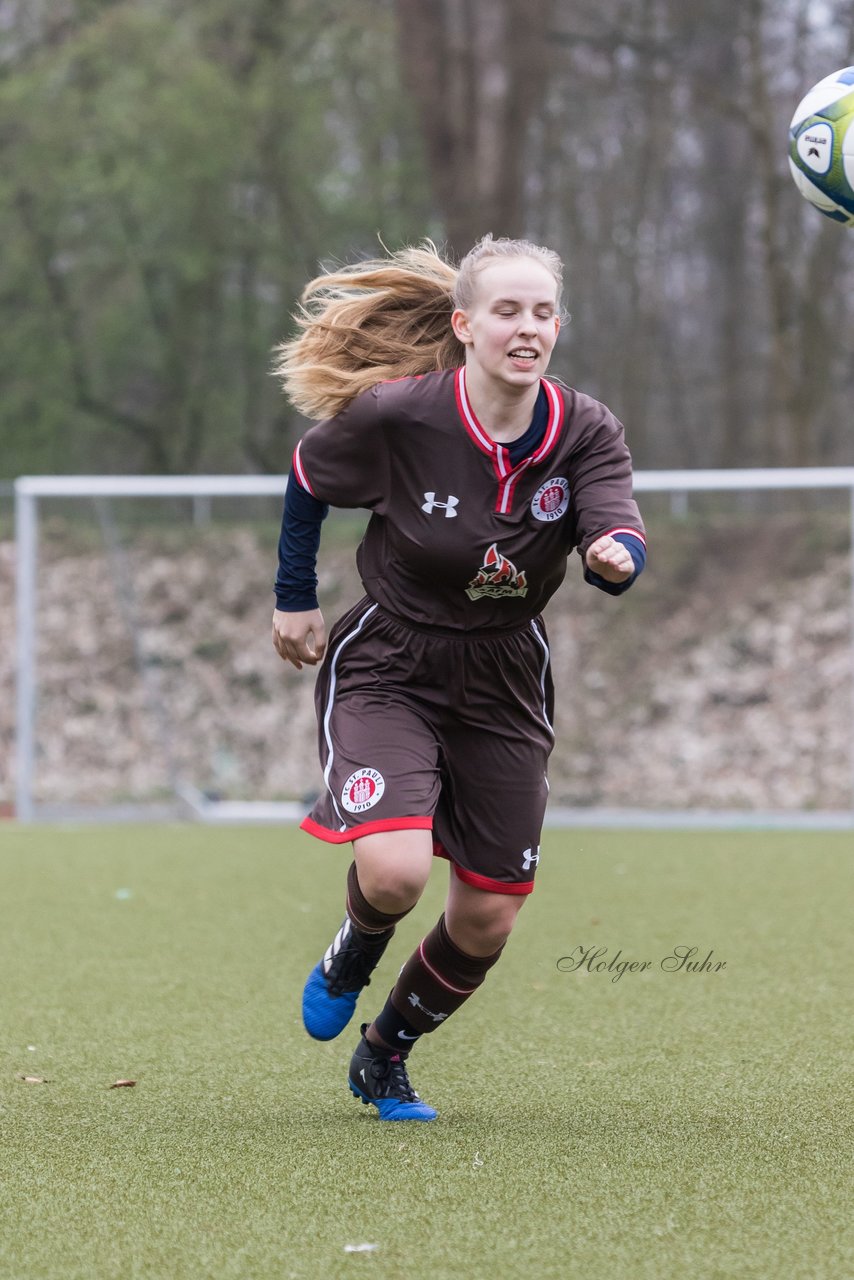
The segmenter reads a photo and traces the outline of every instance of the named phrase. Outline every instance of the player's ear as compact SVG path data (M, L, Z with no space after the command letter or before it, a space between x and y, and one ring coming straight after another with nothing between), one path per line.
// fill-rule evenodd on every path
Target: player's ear
M451 325L457 339L462 343L467 345L472 341L469 320L467 314L460 309L455 309L451 317Z

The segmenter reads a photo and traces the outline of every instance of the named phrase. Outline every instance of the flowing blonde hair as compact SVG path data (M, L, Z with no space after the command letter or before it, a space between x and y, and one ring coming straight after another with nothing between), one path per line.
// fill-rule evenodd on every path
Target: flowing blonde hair
M459 367L465 360L465 349L449 324L454 309L468 310L474 301L477 272L493 258L528 257L543 263L556 279L558 304L562 286L562 262L555 252L524 240L497 239L485 235L456 267L443 258L431 240L393 252L385 259L370 259L315 277L304 289L296 317L299 333L276 347L274 370L294 408L309 418L327 418L341 411L355 396L382 381Z

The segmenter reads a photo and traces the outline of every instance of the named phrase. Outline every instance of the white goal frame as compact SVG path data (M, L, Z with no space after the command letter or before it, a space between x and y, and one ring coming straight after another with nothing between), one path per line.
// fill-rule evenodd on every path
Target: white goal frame
M24 824L38 819L33 794L37 678L35 644L39 528L38 505L40 498L186 497L202 500L214 497L283 496L288 481L285 475L209 475L205 476L22 476L15 481L16 600L16 818ZM711 492L841 489L849 492L850 544L851 743L850 748L851 808L839 813L773 813L697 811L685 814L626 811L596 814L589 811L549 810L550 825L625 825L670 826L686 825L854 827L854 467L802 468L638 471L634 476L635 492L669 493L675 510L686 502L688 493ZM300 804L214 801L184 787L179 795L189 815L206 822L268 822L297 820L304 813Z

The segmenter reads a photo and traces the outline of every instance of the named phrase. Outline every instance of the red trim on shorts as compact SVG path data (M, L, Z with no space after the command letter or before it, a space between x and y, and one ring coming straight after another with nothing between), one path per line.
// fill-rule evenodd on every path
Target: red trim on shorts
M459 879L472 886L486 891L503 894L522 895L532 893L534 886L534 881L522 882L506 882L493 879L465 869L452 861L453 870Z
M497 893L522 895L532 893L534 886L534 881L522 882L512 882L499 881L479 874L460 867L439 840L433 839L433 855L447 859L451 864L454 871L458 878L464 882L482 890Z
M342 844L367 835L385 831L420 829L432 830L432 818L423 816L404 817L378 820L366 823L341 831L325 827L315 821L311 816L307 816L300 824L301 829L316 837L329 843Z

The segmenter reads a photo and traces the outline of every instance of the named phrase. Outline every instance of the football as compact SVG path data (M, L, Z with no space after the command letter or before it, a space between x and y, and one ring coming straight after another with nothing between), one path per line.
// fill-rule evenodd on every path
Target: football
M793 178L802 195L822 213L834 220L849 226L854 225L854 67L848 67L827 76L809 91L796 109L789 128L789 164Z

